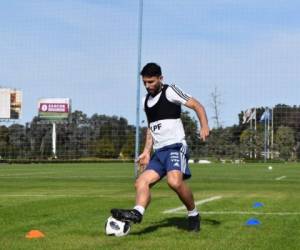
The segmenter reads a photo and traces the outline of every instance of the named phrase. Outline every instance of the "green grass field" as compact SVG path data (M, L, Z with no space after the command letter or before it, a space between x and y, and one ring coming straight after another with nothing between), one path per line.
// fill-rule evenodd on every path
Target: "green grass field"
M63 164L43 165L32 165L0 165L0 249L78 249L82 250L89 249L290 249L300 249L300 164L272 164L273 170L268 170L268 165L261 164L223 165L191 165L193 177L188 183L192 188L197 201L220 195L220 199L199 205L202 215L202 230L200 234L186 232L186 215L184 210L167 214L162 212L182 205L175 194L168 187L164 180L152 188L152 202L141 224L132 226L129 236L119 238L104 236L104 224L111 207L130 208L134 205L133 168L132 164ZM25 234L32 229L38 229L45 233L46 237L41 239L26 239ZM249 218L255 218L261 221L261 226L251 227L244 225ZM254 202L262 202L265 206L258 208L253 208Z

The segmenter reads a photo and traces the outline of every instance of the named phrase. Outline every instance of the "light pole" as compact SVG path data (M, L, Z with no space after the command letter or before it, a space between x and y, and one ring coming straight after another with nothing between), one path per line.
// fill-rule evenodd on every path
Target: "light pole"
M138 175L138 166L136 162L137 159L139 154L139 149L140 129L139 131L140 123L140 78L141 58L142 38L142 31L143 11L143 0L139 0L139 5L138 26L138 39L137 43L138 47L137 70L137 78L136 82L137 86L136 91L136 119L135 148L135 177L139 176Z

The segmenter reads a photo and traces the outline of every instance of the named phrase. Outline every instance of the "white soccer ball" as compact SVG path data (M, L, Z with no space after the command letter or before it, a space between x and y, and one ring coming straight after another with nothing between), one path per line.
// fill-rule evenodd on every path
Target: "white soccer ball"
M271 170L272 170L272 166L269 166L268 169Z
M105 231L106 235L119 237L124 236L128 234L130 230L130 224L131 223L127 222L120 221L110 216L107 220L105 224Z

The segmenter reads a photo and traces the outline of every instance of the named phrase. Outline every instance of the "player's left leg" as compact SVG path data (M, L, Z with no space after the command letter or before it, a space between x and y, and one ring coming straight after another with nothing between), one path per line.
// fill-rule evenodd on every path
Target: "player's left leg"
M167 173L167 181L169 186L176 192L180 199L186 207L188 211L194 210L195 206L193 195L190 189L186 183L183 179L183 173L177 170L172 170Z
M183 179L183 174L181 171L177 170L172 170L167 173L167 180L168 184L177 194L180 199L186 207L188 212L188 230L197 232L200 231L200 218L201 220L199 213L196 208L192 192L191 190Z
M167 178L169 186L175 191L180 199L186 207L188 212L188 229L191 231L200 231L200 216L195 205L193 196L192 192L184 180L191 177L191 173L188 164L189 155L187 146L182 144L175 144L167 150L164 156L164 163L167 169Z

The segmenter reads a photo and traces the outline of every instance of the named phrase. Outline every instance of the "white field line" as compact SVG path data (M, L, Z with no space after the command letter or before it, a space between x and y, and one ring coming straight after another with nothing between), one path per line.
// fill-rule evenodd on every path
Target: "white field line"
M207 203L212 201L217 200L222 198L222 196L215 196L202 200L196 201L195 204L196 206L199 205ZM163 211L163 213L175 213L181 210L186 209L186 207L184 206L180 206L182 207L178 207L176 208Z
M0 198L4 197L5 198L9 198L9 197L13 198L22 197L65 197L74 198L78 197L85 198L96 198L109 197L113 196L111 194L103 195L93 195L75 194L0 194ZM125 196L127 197L131 197L131 194L130 196ZM132 195L133 198L135 196L133 195Z
M281 180L285 178L286 178L286 176L282 176L275 179L277 180Z
M293 215L300 215L300 212L260 212L242 211L200 211L200 214L214 214L219 215L217 214L223 215L221 214L238 215L276 215L280 216ZM176 212L179 213L187 213L182 211L180 212Z
M57 172L35 172L33 173L20 173L4 174L0 174L0 177L11 177L26 176L41 175L51 174L55 174Z
M23 176L1 176L0 174L0 178L6 179L11 178L18 179L16 178L23 179L30 179L34 178L43 179L43 178L48 179L90 179L107 178L132 178L132 176L53 176L39 175L29 176L31 175Z

